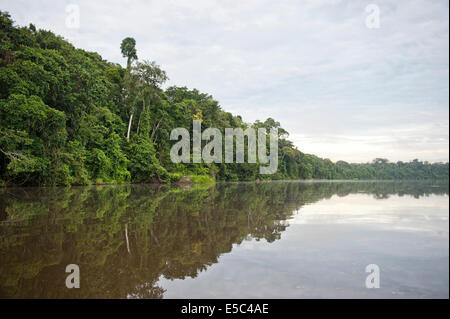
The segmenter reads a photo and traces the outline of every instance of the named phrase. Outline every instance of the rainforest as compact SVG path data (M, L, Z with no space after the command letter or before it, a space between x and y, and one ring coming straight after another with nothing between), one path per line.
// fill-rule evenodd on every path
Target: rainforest
M377 158L369 163L336 162L303 152L289 140L289 133L274 119L270 118L252 123L246 123L241 116L229 113L210 95L188 87L164 86L169 78L165 71L154 61L138 58L135 40L129 36L116 46L122 53L126 67L105 60L97 53L76 48L66 40L50 31L38 29L32 24L28 26L16 26L8 12L0 12L0 186L19 185L74 185L136 183L174 183L188 177L194 182L273 180L292 179L357 179L448 180L449 164L424 162L417 159L407 162L391 162L385 158ZM169 152L174 142L170 138L170 132L177 126L192 131L193 120L201 121L202 130L211 127L218 128L224 136L224 128L260 128L278 130L278 169L276 173L268 175L260 174L258 163L172 163Z

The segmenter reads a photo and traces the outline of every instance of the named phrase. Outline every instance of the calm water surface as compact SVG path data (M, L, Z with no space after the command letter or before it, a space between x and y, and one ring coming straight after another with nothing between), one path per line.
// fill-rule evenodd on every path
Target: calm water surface
M449 298L449 183L423 182L272 182L259 183L218 184L214 186L161 188L145 185L57 188L28 188L0 189L0 298ZM80 268L81 287L76 289L65 288L67 264L77 264ZM367 289L365 266L376 263L380 269L380 289Z

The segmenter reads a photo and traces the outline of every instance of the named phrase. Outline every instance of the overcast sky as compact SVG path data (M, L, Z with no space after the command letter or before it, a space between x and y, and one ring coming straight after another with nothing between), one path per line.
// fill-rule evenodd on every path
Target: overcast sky
M121 1L110 0L100 1L40 1L0 0L0 9L9 12L18 25L28 25L31 21L39 28L49 29L69 40L77 47L100 53L105 59L125 65L126 61L120 54L120 41L128 35L136 39L139 59L155 60L170 75L169 85L187 86L213 95L220 103L223 109L242 116L248 122L273 116L290 134L290 139L303 151L336 161L365 162L377 157L385 157L392 161L418 159L434 161L449 161L449 7L448 0L361 1L351 0L263 1L259 0ZM366 21L368 15L375 16L375 11L366 12L365 7L373 2L379 9L379 28L368 28ZM72 23L66 10L70 4L78 5L80 14L79 27Z

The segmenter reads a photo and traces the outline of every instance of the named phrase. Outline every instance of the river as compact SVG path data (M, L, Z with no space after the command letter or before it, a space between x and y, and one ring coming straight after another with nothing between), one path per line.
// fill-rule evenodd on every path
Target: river
M0 188L0 298L449 298L449 182L281 181L254 183L220 183L213 185L160 187L149 185L129 185L59 188ZM71 264L78 265L80 288L66 288L66 267Z

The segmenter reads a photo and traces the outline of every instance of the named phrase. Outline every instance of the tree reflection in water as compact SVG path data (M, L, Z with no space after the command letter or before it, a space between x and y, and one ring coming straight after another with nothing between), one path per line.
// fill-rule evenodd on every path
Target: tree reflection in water
M0 189L0 297L7 298L162 298L165 290L157 285L160 276L170 279L182 279L196 276L211 265L218 262L218 257L231 251L234 244L250 239L265 240L269 243L280 239L281 234L288 226L287 219L304 205L335 195L344 196L353 193L368 193L381 200L393 194L418 197L433 194L448 194L448 183L375 182L270 182L266 183L241 183L187 188L141 185L76 187L68 188L28 188ZM65 266L72 263L80 265L81 289L69 289L65 288Z

